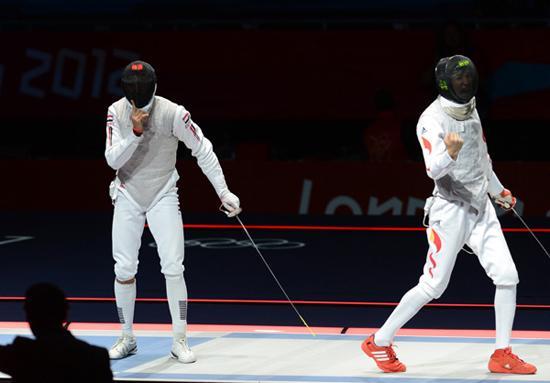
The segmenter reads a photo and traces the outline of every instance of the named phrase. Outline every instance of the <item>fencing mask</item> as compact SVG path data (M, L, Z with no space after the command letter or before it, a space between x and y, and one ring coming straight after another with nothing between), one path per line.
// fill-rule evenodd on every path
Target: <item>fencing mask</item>
M466 104L474 97L477 91L478 83L478 74L475 66L469 58L461 55L456 55L450 57L442 58L436 66L435 71L436 84L439 94L443 97L451 101L461 104Z
M142 108L148 104L149 104L155 93L157 80L154 68L149 64L143 61L132 61L124 70L121 79L121 85L125 98L131 103L133 100L137 108Z

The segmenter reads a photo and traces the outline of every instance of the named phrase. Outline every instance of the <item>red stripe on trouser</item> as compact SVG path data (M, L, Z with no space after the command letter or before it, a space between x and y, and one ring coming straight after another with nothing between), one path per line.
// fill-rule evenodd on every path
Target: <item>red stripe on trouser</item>
M442 247L441 238L433 228L430 228L429 242L435 246L435 252L431 251L429 252L428 257L432 265L428 270L431 277L433 278L433 269L437 268L437 263L434 257L436 255L439 253Z
M432 265L433 266L429 268L429 270L430 275L433 279L433 273L432 271L437 265L433 257L432 256L432 252L429 252L428 256L430 261L431 261Z

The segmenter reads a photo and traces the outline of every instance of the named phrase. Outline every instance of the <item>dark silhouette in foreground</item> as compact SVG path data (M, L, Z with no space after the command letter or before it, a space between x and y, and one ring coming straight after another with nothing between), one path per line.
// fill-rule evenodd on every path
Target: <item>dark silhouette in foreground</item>
M68 306L64 293L57 286L47 283L39 283L32 286L27 290L24 306L28 322L35 338L17 337L12 344L0 346L0 371L11 376L14 382L92 382L97 383L112 382L112 374L107 350L87 343L77 339L66 329L65 323L67 318Z

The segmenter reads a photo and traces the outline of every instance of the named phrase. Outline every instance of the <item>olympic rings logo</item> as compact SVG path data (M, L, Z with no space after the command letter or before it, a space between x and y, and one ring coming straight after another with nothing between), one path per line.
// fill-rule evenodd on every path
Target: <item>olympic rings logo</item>
M248 240L238 240L233 238L223 237L214 237L212 238L200 238L187 240L183 241L186 248L197 247L208 249L236 249L249 247L253 247L253 244ZM304 247L306 244L302 242L291 241L280 238L258 238L253 240L259 249L266 250L279 250L296 249ZM157 247L155 242L149 243L149 247L155 248Z

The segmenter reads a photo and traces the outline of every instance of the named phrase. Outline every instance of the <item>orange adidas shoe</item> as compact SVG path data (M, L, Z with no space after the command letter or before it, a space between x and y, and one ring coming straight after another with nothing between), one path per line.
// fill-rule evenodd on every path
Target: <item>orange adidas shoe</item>
M516 355L512 353L511 346L503 349L497 349L491 356L488 366L489 370L493 373L525 374L535 374L537 370L535 366L525 362Z
M377 346L374 341L374 334L372 334L362 343L361 348L369 357L373 358L377 365L383 372L387 373L406 372L406 366L398 360L394 351L391 345L387 347Z

